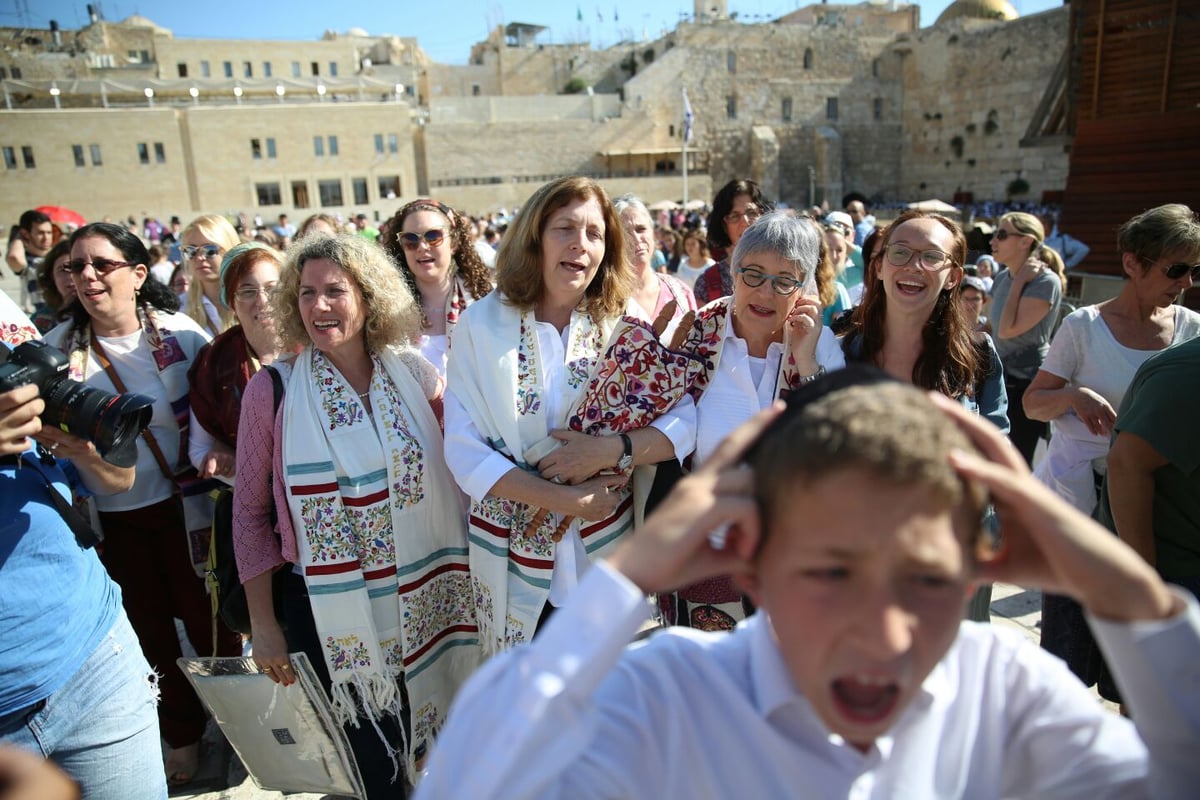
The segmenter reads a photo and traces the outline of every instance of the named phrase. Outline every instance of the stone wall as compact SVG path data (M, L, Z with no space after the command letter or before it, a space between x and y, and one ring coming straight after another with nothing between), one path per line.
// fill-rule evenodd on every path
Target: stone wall
M179 39L157 36L154 42L157 54L158 77L169 79L179 78L178 64L186 64L189 78L203 78L201 61L208 62L211 79L225 80L224 64L229 61L233 79L245 78L244 62L250 62L252 79L274 78L289 79L297 77L308 79L337 77L344 78L358 74L361 56L368 55L365 47L361 53L350 38L304 42L257 40ZM264 62L271 64L271 76L265 75ZM299 68L299 76L294 75L293 65ZM336 64L336 77L330 64ZM312 65L315 61L317 67L315 76Z
M510 210L524 203L545 181L490 185L449 187L439 188L435 194L439 199L468 214L484 214L503 208ZM637 177L606 179L602 178L598 180L611 198L627 193L635 194L649 204L662 200L680 201L682 197L682 179L678 176L663 177ZM698 198L710 202L715 190L707 175L689 175L689 198L694 199Z
M478 124L509 122L565 120L587 120L596 122L619 115L621 111L620 100L614 95L562 95L551 97L518 97L514 96L492 97L450 97L434 100L429 105L430 125L467 123Z

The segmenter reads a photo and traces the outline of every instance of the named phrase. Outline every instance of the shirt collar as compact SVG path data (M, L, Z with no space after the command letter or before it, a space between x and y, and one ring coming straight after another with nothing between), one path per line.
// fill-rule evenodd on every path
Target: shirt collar
M732 297L730 297L730 307L726 316L724 337L726 345L732 343L739 348L740 352L747 353L748 349L745 340L737 335L734 329L733 322ZM767 358L776 356L782 353L783 346L782 342L773 342L769 345Z

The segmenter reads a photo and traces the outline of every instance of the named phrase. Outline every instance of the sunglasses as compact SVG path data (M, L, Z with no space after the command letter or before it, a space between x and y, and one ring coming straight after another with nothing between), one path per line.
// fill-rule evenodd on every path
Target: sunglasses
M445 229L434 228L426 231L420 234L408 232L397 234L397 240L402 244L405 249L412 250L418 249L423 242L431 248L438 246L445 240Z
M949 255L936 249L917 251L903 245L896 244L887 246L884 252L887 262L896 267L906 267L916 256L920 266L927 271L938 271L954 263Z
M1178 280L1188 274L1192 281L1200 281L1200 264L1191 265L1184 263L1175 263L1163 268L1164 273L1171 281Z
M1028 236L1031 234L1027 234L1018 232L1010 232L1005 229L997 228L994 233L994 238L1001 242L1006 241L1009 237L1024 236Z
M73 274L81 274L86 267L92 266L96 273L100 275L106 275L120 268L137 266L134 262L117 261L103 258L95 258L91 261L77 260L70 261L64 265L66 270Z
M782 296L789 296L798 290L803 285L803 281L787 276L771 276L752 268L740 267L736 270L747 287L756 288L762 286L764 282L770 282L775 293Z
M194 259L198 254L202 254L206 258L213 258L221 252L221 248L216 245L210 244L197 247L193 246L182 247L182 252L187 259Z

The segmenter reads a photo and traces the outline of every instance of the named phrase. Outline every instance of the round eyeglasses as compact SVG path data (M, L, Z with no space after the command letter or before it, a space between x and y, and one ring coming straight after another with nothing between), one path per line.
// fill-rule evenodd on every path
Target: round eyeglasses
M745 285L751 288L756 288L761 286L769 280L775 293L782 296L789 296L802 287L804 281L788 276L773 276L765 274L759 270L747 267L738 267L736 271Z
M900 244L888 245L884 252L886 260L895 267L906 267L916 256L918 265L925 270L934 272L953 265L953 260L949 255L939 250L934 249L918 251Z

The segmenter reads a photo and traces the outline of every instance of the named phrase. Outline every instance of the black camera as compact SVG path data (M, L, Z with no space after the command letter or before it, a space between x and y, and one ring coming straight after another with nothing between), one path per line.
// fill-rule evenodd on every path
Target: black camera
M69 359L62 351L43 342L34 340L23 343L10 351L0 348L0 394L30 383L38 385L45 409L41 416L44 425L56 427L68 433L92 441L105 461L119 467L133 466L137 460L136 446L137 436L151 421L153 399L136 393L115 395L68 378Z

